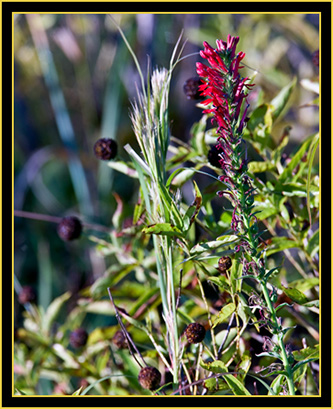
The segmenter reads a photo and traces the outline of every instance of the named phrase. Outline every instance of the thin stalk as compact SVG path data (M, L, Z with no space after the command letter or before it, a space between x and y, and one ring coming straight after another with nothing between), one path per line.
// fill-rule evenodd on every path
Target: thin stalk
M290 395L295 395L295 388L293 380L293 375L291 366L288 360L288 358L283 340L283 334L280 332L277 334L278 344L280 348L282 361L285 369L287 373L286 377L289 391ZM260 282L261 286L267 306L271 315L271 318L275 327L278 328L280 327L276 314L275 310L272 304L265 281L261 280Z

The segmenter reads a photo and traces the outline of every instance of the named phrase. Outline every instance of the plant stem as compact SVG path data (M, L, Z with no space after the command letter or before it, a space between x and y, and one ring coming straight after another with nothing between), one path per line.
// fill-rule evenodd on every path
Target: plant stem
M283 333L281 332L282 328L277 319L275 310L272 304L268 291L265 280L261 280L260 282L266 303L272 318L273 324L278 332L277 336L278 340L278 344L280 348L281 356L284 367L287 373L286 377L289 391L290 395L295 395L295 389L293 379L292 369L290 364L288 360L287 354L283 340Z

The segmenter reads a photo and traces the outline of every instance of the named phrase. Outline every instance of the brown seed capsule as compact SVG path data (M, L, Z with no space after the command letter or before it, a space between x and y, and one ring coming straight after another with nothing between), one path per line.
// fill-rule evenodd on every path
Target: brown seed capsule
M208 154L207 158L210 164L215 167L217 168L221 168L220 160L221 158L219 155L222 151L217 148L216 146L212 146Z
M77 218L73 216L69 216L62 219L60 223L58 224L57 231L60 238L65 241L70 241L79 238L81 234L82 230L82 226L81 221Z
M202 99L201 93L198 89L199 87L202 83L201 79L198 77L192 77L187 80L184 84L183 88L184 92L187 97L187 99L198 100L198 99Z
M127 342L124 334L121 330L117 330L112 339L113 344L116 345L119 349L123 349L127 348Z
M205 328L200 324L198 323L191 323L186 327L185 331L185 335L187 339L187 341L191 344L195 344L200 343L204 339L206 332Z
M218 268L221 273L224 273L231 268L232 264L231 258L227 256L224 256L220 258L218 262Z
M110 160L115 158L117 154L117 143L115 140L108 138L102 138L98 140L97 141L94 146L94 152L96 157L101 160Z
M160 384L161 380L161 373L154 367L152 367L148 366L141 369L139 374L138 376L138 380L141 386L145 389L154 390L158 388Z
M77 348L79 348L85 345L86 345L88 338L88 334L85 329L81 328L79 328L71 332L69 341L72 347Z
M34 289L30 286L24 286L18 296L18 300L20 304L30 303L36 300L36 294Z

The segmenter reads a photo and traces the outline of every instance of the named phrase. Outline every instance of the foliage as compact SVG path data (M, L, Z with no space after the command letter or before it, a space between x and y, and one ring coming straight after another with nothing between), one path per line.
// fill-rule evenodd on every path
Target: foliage
M188 27L183 34L190 42L173 37L168 62L158 43L165 43L162 33L172 29L172 16L146 16L146 23L158 22L161 26L153 41L153 62L147 65L141 54L137 36L144 22L132 16L99 16L31 16L18 16L15 35L15 62L22 77L17 83L15 138L15 208L23 218L16 217L15 291L20 295L23 285L36 285L38 299L15 304L15 390L17 394L122 395L181 394L234 395L271 395L288 394L280 344L275 345L279 334L270 334L262 327L259 296L262 282L266 285L264 301L274 307L274 319L282 323L287 358L292 368L292 381L298 394L318 395L319 233L319 166L317 154L319 142L316 94L305 88L319 79L310 55L317 49L318 34L309 17L294 15L290 25L278 15L200 16L200 28ZM215 193L224 188L219 179L223 172L206 159L211 146L216 144L216 129L210 112L201 115L202 102L187 101L182 92L182 80L194 75L195 62L201 57L186 55L197 51L204 40L214 42L216 38L226 38L228 30L240 36L240 45L246 52L245 69L256 86L249 96L250 107L242 137L247 143L248 173L254 185L252 210L262 234L258 248L266 262L265 274L258 280L244 274L237 249L242 237L230 228L233 212L228 201ZM60 217L73 213L81 218L84 228L81 238L70 243L62 243L54 228ZM98 162L91 149L98 137L117 139L119 154L109 162ZM157 367L162 375L161 387L154 391L143 389L137 380L141 365ZM203 342L189 345L184 334L185 327L192 322L200 322L207 329ZM302 61L306 76L287 53L292 41L307 49ZM71 333L82 326L89 333L87 341L75 348L70 342ZM24 130L23 95L27 95L31 128ZM225 255L232 259L232 267L221 274L217 261ZM71 85L65 70L75 69ZM37 99L50 102L50 106L38 107ZM89 44L92 35L100 48ZM154 68L155 60L167 68ZM111 35L111 41L102 39L104 34ZM57 25L63 19L68 27ZM125 341L120 343L119 329ZM188 20L182 15L181 26ZM37 92L29 95L32 86Z

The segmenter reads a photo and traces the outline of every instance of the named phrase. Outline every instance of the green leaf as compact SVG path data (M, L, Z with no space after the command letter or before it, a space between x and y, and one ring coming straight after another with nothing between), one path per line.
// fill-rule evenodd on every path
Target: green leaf
M177 237L184 238L184 236L182 232L175 226L169 223L158 223L149 226L143 229L142 232L146 234L150 234L165 235L171 237Z
M271 242L273 243L269 246L269 247L266 253L267 257L273 254L290 248L301 247L301 243L289 238L285 237L273 237Z
M174 173L170 176L174 175L170 182L170 185L180 187L184 185L184 183L191 179L195 173L195 170L186 168L180 168L179 172L172 172ZM170 179L170 177L169 176L168 183Z
M248 168L251 173L259 173L273 170L274 168L275 170L275 166L273 163L266 161L253 161L248 164Z
M239 279L243 276L242 275L243 265L239 262L235 260L232 265L230 272L230 282L232 289L233 293L240 293L242 284L242 280Z
M294 372L295 372L304 365L306 365L311 362L318 360L318 358L314 357L313 358L309 358L296 363L293 367L292 370Z
M55 299L54 299L47 309L43 318L43 322L42 323L43 327L46 331L50 331L52 325L56 319L60 311L63 306L69 299L72 295L71 292L67 292L60 296Z
M293 356L296 361L302 361L310 358L315 359L319 359L319 346L318 344L313 347L310 347L304 348L300 350L294 351L292 352Z
M205 388L206 388L211 392L218 391L216 390L221 390L225 391L230 390L229 386L228 385L224 379L216 378L217 377L212 377L210 378L205 380L204 383Z
M215 319L212 328L215 328L217 325L222 323L226 321L236 309L236 307L234 303L230 303L226 305L220 310L220 311L217 317Z
M287 288L281 287L283 288L283 292L294 302L300 305L307 304L305 303L309 302L308 298L301 292L295 288Z
M282 185L284 183L287 181L292 181L293 177L293 172L296 167L301 163L301 160L308 149L313 140L313 136L312 136L305 140L301 146L284 169L279 178L278 184Z
M281 113L286 106L290 98L295 86L297 81L296 76L289 84L282 88L282 89L279 93L270 103L271 108L272 112L272 118L274 122Z
M239 396L240 395L251 395L250 393L240 381L232 375L223 375L223 377L226 381L228 385L235 395Z
M193 180L194 187L195 191L195 197L193 202L188 208L184 217L184 230L188 230L195 220L200 210L202 203L202 196L200 191L195 181Z
M319 230L317 230L310 238L306 247L306 252L311 256L309 257L313 258L319 250Z
M230 235L228 236L222 236L216 240L214 241L204 242L196 244L195 246L191 248L190 253L192 255L197 255L207 251L211 252L211 251L223 246L229 245L233 243L240 238L237 237L239 236L234 235Z
M129 166L126 162L122 161L109 161L107 164L109 167L132 178L138 179L138 174L136 170Z
M225 291L230 292L230 287L226 277L225 276L221 276L213 277L215 276L211 276L207 278L207 281L209 281L217 285L217 286L221 288Z
M312 224L310 206L310 188L311 176L312 166L316 151L319 144L319 133L317 133L314 137L310 147L309 150L310 151L308 157L308 171L306 187L307 193L307 206L309 218L310 225Z
M319 285L319 278L315 277L308 277L310 278L296 280L292 282L288 283L288 288L295 288L300 291L303 292L305 292L309 290L318 285Z
M282 386L284 382L285 377L282 375L278 375L272 382L270 386L271 390L268 393L268 395L278 395L283 391L283 387Z
M72 396L79 396L83 388L83 386L82 386L73 393L72 392Z
M226 367L225 363L219 360L217 360L209 362L205 362L201 360L200 362L200 366L210 372L224 374L228 372L228 368Z

